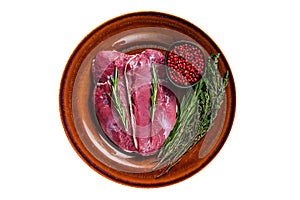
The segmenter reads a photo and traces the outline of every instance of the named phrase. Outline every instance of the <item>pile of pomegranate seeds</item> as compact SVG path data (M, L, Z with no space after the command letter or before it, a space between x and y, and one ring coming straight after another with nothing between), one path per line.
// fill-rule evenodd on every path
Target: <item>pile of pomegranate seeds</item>
M180 42L177 44L173 45L171 49L167 53L166 59L166 64L169 68L168 69L169 76L172 81L177 84L182 86L186 86L193 85L201 79L201 75L203 74L205 62L203 53L200 48L192 43L188 42Z

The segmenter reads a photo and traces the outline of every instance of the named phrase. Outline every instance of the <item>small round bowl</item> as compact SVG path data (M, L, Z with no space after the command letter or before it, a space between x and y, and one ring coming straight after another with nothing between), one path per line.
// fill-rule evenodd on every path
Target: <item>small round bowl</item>
M170 45L170 46L167 50L165 57L165 59L164 63L166 67L166 71L168 78L169 81L176 86L180 88L188 88L192 87L198 83L201 79L201 76L199 77L197 81L193 83L187 82L184 83L186 84L181 84L177 83L171 78L170 73L170 67L168 65L169 53L172 52L175 47L178 46L186 44L196 47L204 57L203 56L204 62L204 70L205 68L205 64L206 62L204 54L202 48L198 45L197 44L190 41L186 41L182 40L181 41L177 41Z
M112 19L96 28L83 39L76 48L70 57L62 76L59 97L60 113L65 132L71 144L80 157L93 169L100 174L116 182L131 186L142 187L158 187L165 186L182 181L198 172L206 166L217 154L224 144L230 132L233 123L235 112L235 87L232 73L223 53L210 37L197 27L186 20L167 14L155 12L138 12L128 14ZM148 48L157 50L165 54L170 45L181 40L193 42L201 47L206 58L211 54L220 53L219 64L219 71L222 76L229 70L229 78L225 93L224 101L214 122L214 126L210 130L192 149L187 152L175 166L171 168L169 172L162 176L158 177L161 173L161 169L157 169L153 170L153 164L155 163L156 155L148 156L140 156L137 154L124 152L111 142L104 134L97 120L93 102L93 93L95 85L91 77L91 64L98 51L103 50L114 50L130 54L134 54L139 53ZM178 87L178 93L184 91Z

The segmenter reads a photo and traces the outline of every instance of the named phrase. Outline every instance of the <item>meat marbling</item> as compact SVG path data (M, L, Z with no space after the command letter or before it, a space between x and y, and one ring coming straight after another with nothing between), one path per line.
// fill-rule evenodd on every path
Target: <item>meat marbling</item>
M114 51L99 51L92 65L92 70L93 78L96 84L94 92L94 104L97 117L101 127L110 140L122 149L126 151L138 153L145 156L153 154L157 152L163 144L173 128L176 120L176 97L170 90L161 84L159 79L157 94L156 108L153 123L151 120L149 109L151 105L152 71L152 64L155 64L159 75L164 73L164 68L163 64L164 60L164 55L156 50L147 49L140 54L134 55L129 55ZM119 117L112 104L110 97L111 92L108 83L114 71L114 67L118 67L119 81L118 87L121 104L126 108L126 117L128 120L128 131L125 130ZM128 88L131 96L133 116L130 115L127 93L124 81L124 70L126 67L126 76L128 80ZM136 134L137 148L135 147L132 132L134 127ZM135 120L135 126L131 124L131 116Z

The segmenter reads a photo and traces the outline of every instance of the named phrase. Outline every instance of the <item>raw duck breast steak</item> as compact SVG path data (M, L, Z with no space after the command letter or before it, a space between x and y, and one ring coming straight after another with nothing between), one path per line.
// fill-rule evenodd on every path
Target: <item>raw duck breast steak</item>
M158 78L158 82L156 102L156 107L152 121L150 111L151 105L153 71L152 67L155 65L158 76L164 73L164 55L156 50L148 49L141 53L136 55L129 55L114 51L99 51L92 63L92 70L93 78L96 84L94 92L94 106L97 118L102 129L109 139L119 147L124 150L130 152L135 152L145 156L154 154L159 150L172 130L176 120L176 97L169 89L162 85L161 79ZM128 127L124 126L116 109L112 100L111 84L111 80L114 76L115 68L117 68L118 74L118 93L121 104L125 110L125 115L128 122Z

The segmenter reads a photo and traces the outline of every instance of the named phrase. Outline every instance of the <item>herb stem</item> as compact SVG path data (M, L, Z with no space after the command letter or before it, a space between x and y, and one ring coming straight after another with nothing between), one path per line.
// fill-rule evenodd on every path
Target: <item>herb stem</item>
M151 105L150 109L151 123L153 123L154 119L154 115L156 107L157 92L158 88L158 81L156 67L154 63L152 66L152 81L151 98Z
M129 87L127 75L127 68L128 64L132 61L134 57L132 57L132 58L128 60L125 66L124 71L124 77L126 90L127 94L127 98L129 106L130 117L131 123L132 137L134 145L135 148L138 149L138 144L136 136L136 121L133 113L133 109L131 97L131 93Z

